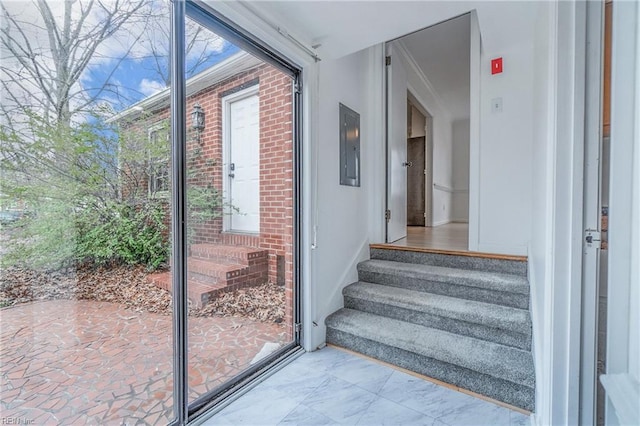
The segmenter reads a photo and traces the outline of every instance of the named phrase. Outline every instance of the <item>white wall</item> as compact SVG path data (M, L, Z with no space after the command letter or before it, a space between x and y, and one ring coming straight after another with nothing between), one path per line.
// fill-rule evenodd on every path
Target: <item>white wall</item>
M434 182L432 209L433 227L447 223L452 220L453 204L453 176L452 121L450 113L443 108L426 77L420 70L402 45L394 43L394 52L398 52L407 72L407 85L411 93L421 105L432 117L433 135L433 184Z
M371 95L371 80L366 76L375 72L370 65L371 58L376 52L376 47L336 60L326 60L318 63L318 89L317 146L312 149L313 183L316 187L315 218L317 229L316 247L312 252L312 274L311 279L314 284L312 306L313 320L317 325L312 330L310 350L325 342L324 318L344 305L341 291L344 286L357 280L356 264L369 257L370 229L370 199L374 197L372 185L380 171L374 171L375 164L379 164L375 157L381 157L376 148L381 147L380 139L369 126L371 122L380 122L368 100ZM361 132L361 187L339 185L339 102L344 104L360 114Z
M484 51L481 56L479 185L479 239L478 250L484 252L526 255L530 237L532 165L531 159L533 139L532 135L537 119L533 116L534 39L526 40L515 38L513 42L506 36L503 45L490 51ZM504 73L491 75L491 58L503 57ZM503 112L492 112L491 103L494 98L502 98Z
M456 222L468 222L469 218L469 177L470 141L470 119L454 121L452 125L452 156L453 188L452 213L452 220Z

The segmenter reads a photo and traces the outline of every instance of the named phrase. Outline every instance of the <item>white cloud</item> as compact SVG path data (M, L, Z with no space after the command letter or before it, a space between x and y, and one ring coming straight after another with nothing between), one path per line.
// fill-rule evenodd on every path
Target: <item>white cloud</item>
M143 78L139 86L139 91L146 96L150 96L166 88L166 86L161 82L144 78Z
M170 0L148 0L142 9L129 20L116 32L100 42L83 72L71 89L70 104L72 110L84 105L109 78L108 84L99 95L100 100L111 103L116 110L130 106L132 102L138 100L140 93L149 96L165 88L163 81L168 75ZM55 76L55 65L51 51L50 43L42 15L35 1L21 1L0 0L8 16L14 16L23 33L19 33L12 23L10 28L17 45L24 44L24 40L28 40L39 68L44 71L48 85L39 85L22 67L12 53L0 47L0 78L8 87L1 87L0 102L7 112L22 106L30 106L33 111L44 114L52 111L46 92L50 90ZM127 0L116 3L111 0L91 3L87 0L72 2L65 0L46 0L59 29L63 25L65 12L70 13L71 20L74 25L88 4L94 4L78 34L78 56L96 41L88 35L104 24L105 9L113 9L117 4L126 9L133 3ZM187 41L190 48L187 52L187 65L208 64L212 56L220 53L231 46L225 40L188 19L187 24ZM117 82L115 71L124 58L146 68L135 73L130 80L139 79L143 70L147 76L139 82L133 81ZM8 26L7 17L0 14L0 25ZM4 94L7 89L16 99Z

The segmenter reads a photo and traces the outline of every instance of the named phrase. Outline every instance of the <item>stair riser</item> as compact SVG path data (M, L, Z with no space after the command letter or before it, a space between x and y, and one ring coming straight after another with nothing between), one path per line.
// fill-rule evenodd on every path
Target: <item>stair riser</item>
M504 273L523 276L527 276L527 263L523 261L506 260L466 256L447 255L434 253L429 253L398 250L391 250L372 248L370 251L371 259L387 260L408 263L429 265L471 270L500 273Z
M535 392L533 388L517 384L458 366L433 359L404 350L366 339L358 336L328 327L327 332L327 342L339 346L355 351L429 377L440 380L489 397L530 411L534 411Z
M531 341L530 337L524 334L515 332L505 329L500 329L452 318L445 317L434 314L426 313L398 307L379 302L346 296L344 298L345 308L357 310L429 327L447 331L452 333L464 335L513 347L525 350L531 350Z
M529 296L524 294L499 291L467 286L432 281L414 277L407 277L398 275L367 271L360 269L358 272L359 280L366 282L392 286L413 290L432 293L465 299L479 301L524 309L528 309L529 305Z
M261 268L256 268L256 270L252 270L252 268L247 268L237 273L234 271L229 275L221 277L214 276L191 271L189 271L188 276L189 279L193 279L201 282L214 285L215 284L223 284L227 286L238 285L245 283L248 286L252 286L264 284L268 282L268 271Z
M201 308L208 303L208 302L216 297L221 290L214 290L208 293L192 292L188 292L188 298L194 308Z

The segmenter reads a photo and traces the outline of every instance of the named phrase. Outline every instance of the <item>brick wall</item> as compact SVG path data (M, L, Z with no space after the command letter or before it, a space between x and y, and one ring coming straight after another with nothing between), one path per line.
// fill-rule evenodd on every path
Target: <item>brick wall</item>
M263 65L253 70L240 74L205 90L189 98L186 111L191 112L195 103L199 103L205 112L205 129L202 134L200 144L192 137L187 147L191 158L189 165L193 175L189 180L190 185L211 185L222 193L223 175L222 159L223 155L222 98L238 89L258 84L260 103L260 232L258 236L222 234L222 217L194 227L194 243L218 243L246 245L269 249L269 261L270 281L276 283L278 279L277 258L283 255L287 270L292 270L293 216L292 89L292 83L290 78L268 65ZM285 281L290 282L293 276L285 277Z
M260 136L260 233L256 235L236 235L223 232L222 216L198 225L191 225L191 243L217 243L252 246L269 250L269 280L273 283L284 284L287 292L287 323L292 324L293 276L293 183L292 82L290 78L269 65L265 64L251 70L241 73L190 96L187 100L187 113L192 112L194 104L199 103L205 112L205 128L198 142L191 127L191 117L187 116L188 142L188 185L213 188L222 194L223 178L222 160L223 156L222 101L223 97L238 90L259 84ZM144 119L142 124L137 122L136 127L148 127L168 117L168 109L163 109Z

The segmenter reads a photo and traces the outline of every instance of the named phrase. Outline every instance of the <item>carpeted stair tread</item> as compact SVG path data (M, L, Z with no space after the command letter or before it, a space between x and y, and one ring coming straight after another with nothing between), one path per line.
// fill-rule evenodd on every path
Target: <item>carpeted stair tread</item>
M465 255L461 255L454 253L448 253L420 252L409 250L398 250L378 248L372 248L370 253L372 259L386 260L390 261L447 267L462 269L501 273L511 274L527 277L527 262L524 260L519 260L495 258L489 258L482 256L474 256L472 252Z
M534 374L532 358L530 352L470 337L450 333L443 331L372 314L348 309L342 309L327 317L326 322L328 328L364 339L372 345L379 344L395 348L427 358L466 369L529 388L534 388ZM350 349L364 353L368 351L364 348L355 347ZM394 363L392 359L385 361Z
M404 278L410 278L477 288L527 295L529 294L529 285L526 277L509 274L450 268L437 266L398 262L394 261L373 259L362 262L358 265L358 273L381 274L390 274L401 283Z
M394 318L412 322L411 318L402 318L402 312L411 311L411 317L424 318L422 314L435 315L475 324L480 324L487 327L520 333L529 337L531 333L531 326L528 311L522 309L463 299L441 295L365 282L357 282L343 288L343 295L346 299L358 299L362 302L356 303L359 307L369 302L368 311L374 310L380 305L386 305L388 309L399 308L403 310L395 315ZM372 312L381 315L384 315L380 312Z

